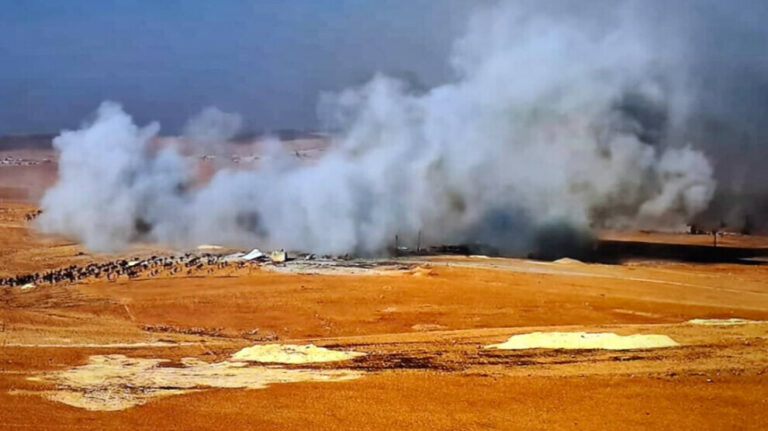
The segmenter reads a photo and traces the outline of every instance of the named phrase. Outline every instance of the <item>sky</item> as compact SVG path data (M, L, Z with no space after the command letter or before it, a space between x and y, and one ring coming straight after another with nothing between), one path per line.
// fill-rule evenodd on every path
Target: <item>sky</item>
M457 0L225 0L110 0L57 1L53 0L0 0L0 134L51 132L78 126L105 99L121 102L141 125L155 119L161 123L164 133L176 133L188 118L209 105L242 114L250 130L317 127L316 104L321 91L334 91L366 81L377 71L407 77L429 87L452 79L452 72L448 61L453 39L461 32L473 2Z

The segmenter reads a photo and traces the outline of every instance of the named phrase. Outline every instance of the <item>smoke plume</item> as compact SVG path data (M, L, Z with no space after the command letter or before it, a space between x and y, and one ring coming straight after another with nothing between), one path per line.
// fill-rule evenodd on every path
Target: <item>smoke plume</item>
M627 228L680 229L708 207L716 188L713 166L689 130L695 92L690 82L687 39L684 30L658 24L634 2L615 2L596 6L536 7L526 2L501 2L479 9L456 44L450 61L458 78L453 82L424 91L410 88L405 82L379 74L363 86L320 96L319 117L334 134L330 149L314 163L301 163L273 145L268 162L251 171L220 169L206 185L193 186L194 164L171 149L151 145L159 130L157 123L139 128L117 103L105 102L99 107L94 120L75 131L64 131L53 143L61 153L59 182L43 197L40 221L43 230L69 235L100 251L118 249L136 241L155 241L184 246L207 243L289 249L320 253L378 254L393 244L394 238L421 238L422 244L479 243L506 254L526 253L543 246L562 247L557 238L578 238L595 228ZM242 125L239 117L208 109L186 127L187 134L208 145L231 137Z
M243 125L242 117L238 114L226 113L215 107L208 107L192 118L185 124L183 134L196 144L209 145L220 143L228 140L234 137L242 129Z

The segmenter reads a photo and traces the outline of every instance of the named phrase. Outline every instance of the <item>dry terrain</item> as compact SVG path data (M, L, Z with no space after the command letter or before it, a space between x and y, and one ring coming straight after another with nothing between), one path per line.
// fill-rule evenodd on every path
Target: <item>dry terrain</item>
M566 259L555 262L473 256L430 256L384 260L267 262L239 265L211 265L127 276L0 287L0 429L190 430L391 429L688 430L765 430L768 424L768 268L758 263L698 263L646 259L614 264L589 264ZM5 187L15 189L0 202L0 278L89 264L172 255L178 251L147 245L116 255L91 254L66 239L39 234L24 216L36 209L30 201L51 178L40 175L30 190L6 180ZM765 248L767 238L732 236L726 245ZM683 243L665 235L633 234L630 240ZM28 169L56 169L39 165Z

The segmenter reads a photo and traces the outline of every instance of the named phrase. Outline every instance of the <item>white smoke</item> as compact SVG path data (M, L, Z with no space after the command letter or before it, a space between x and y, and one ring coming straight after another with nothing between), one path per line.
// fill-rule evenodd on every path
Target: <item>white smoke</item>
M184 173L186 169L183 160L174 151L162 151L152 154L147 146L159 130L159 125L154 123L142 128L137 127L117 103L105 102L100 106L95 121L79 130L62 132L52 143L60 153L58 183L46 192L40 205L47 212L41 224L46 231L63 233L81 240L91 249L106 250L121 247L138 238L142 217L153 215L172 202L166 198L175 195L177 186L185 181Z
M192 142L206 145L224 142L234 137L237 133L241 131L243 124L243 119L239 114L223 112L216 107L207 107L198 114L191 118L185 125L183 131L184 136L189 138Z
M623 6L610 10L599 23L560 14L532 13L507 2L476 13L465 35L456 44L452 61L459 80L416 95L402 82L379 74L363 87L322 95L320 117L338 134L329 152L309 166L275 153L268 164L252 171L220 170L205 187L190 189L190 167L172 151L153 152L149 144L159 129L155 124L139 129L117 105L105 102L99 109L96 120L79 131L65 131L54 142L61 155L59 182L43 197L41 226L47 231L74 236L93 249L115 249L141 239L185 245L207 243L284 248L322 253L379 253L393 243L395 235L410 239L420 233L425 244L484 243L509 254L531 250L538 231L553 225L566 225L580 231L594 227L645 228L679 228L708 205L716 186L706 157L685 142L673 142L674 128L684 114L685 87L676 64L655 45L654 38ZM220 131L239 129L240 119L210 112L194 122L194 134L212 142L232 135Z

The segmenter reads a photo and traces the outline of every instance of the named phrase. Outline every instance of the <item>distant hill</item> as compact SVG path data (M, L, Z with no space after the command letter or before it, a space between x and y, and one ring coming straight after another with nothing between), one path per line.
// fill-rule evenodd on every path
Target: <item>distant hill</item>
M0 136L0 151L16 150L21 149L52 149L52 140L57 135L51 134L31 134L29 135L12 135Z
M52 149L52 141L56 136L56 134L30 134L26 135L10 135L0 136L0 151L4 151L24 149ZM251 131L242 133L236 136L231 141L238 142L248 143L265 136L272 136L276 137L282 141L289 141L301 139L323 138L328 136L325 133L311 130L283 129L278 130L260 131Z
M275 130L251 131L240 133L231 140L234 142L250 142L265 136L273 136L282 141L289 141L301 139L323 138L327 137L327 133L311 130L285 129L279 129Z

